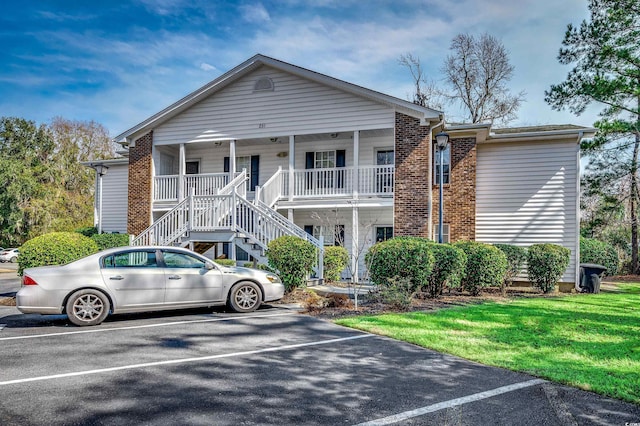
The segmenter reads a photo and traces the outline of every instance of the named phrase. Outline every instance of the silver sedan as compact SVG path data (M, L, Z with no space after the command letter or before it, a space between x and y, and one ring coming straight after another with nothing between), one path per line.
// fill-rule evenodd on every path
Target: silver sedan
M124 247L109 249L62 266L49 266L25 269L22 281L22 286L16 297L17 308L24 313L55 314L66 313L72 323L80 326L99 325L109 314L227 305L236 312L253 312L264 302L274 301L283 297L284 287L277 275L254 269L222 266L190 250L174 247Z

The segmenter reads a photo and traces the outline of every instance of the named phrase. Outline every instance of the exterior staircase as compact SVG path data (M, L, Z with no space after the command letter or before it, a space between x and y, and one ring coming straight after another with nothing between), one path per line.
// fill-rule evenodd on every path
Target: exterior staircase
M317 276L322 279L323 249L322 243L256 197L253 202L246 199L246 173L242 172L214 195L200 195L196 196L193 192L144 231L134 238L132 242L133 246L152 245L172 245L187 246L191 243L202 242L230 242L240 247L261 263L266 263L265 253L269 242L276 238L287 235L297 236L311 242L318 250Z

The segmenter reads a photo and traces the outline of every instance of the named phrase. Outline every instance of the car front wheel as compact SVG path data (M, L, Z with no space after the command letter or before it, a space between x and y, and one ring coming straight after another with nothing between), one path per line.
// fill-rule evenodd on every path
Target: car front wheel
M110 308L110 304L108 298L100 291L88 289L78 291L71 295L66 304L66 312L71 322L76 325L81 326L88 326L100 324L108 315Z
M15 263L17 262L17 258L18 257L14 256L10 259L11 263Z
M262 298L262 292L257 284L250 282L242 282L233 286L229 295L229 301L228 303L230 308L237 312L244 313L255 311L260 306Z

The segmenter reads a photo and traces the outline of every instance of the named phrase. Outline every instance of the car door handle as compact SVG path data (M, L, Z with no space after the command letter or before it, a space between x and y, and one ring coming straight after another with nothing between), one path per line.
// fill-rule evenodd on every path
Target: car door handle
M124 277L119 275L117 276L113 276L108 279L112 280L123 280L124 278Z
M178 275L170 275L168 278L168 279L173 280L180 280L182 277Z

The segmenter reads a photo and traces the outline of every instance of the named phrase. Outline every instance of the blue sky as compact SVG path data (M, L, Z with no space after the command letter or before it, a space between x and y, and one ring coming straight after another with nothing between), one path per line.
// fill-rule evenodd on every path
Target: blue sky
M501 39L510 54L515 73L510 85L513 92L526 91L526 100L512 126L569 123L591 126L596 117L596 107L577 118L568 112L555 112L543 101L544 90L565 78L569 67L559 65L556 58L567 23L577 24L588 16L586 0L393 0L389 1L341 0L221 1L189 0L142 0L128 1L106 0L29 0L21 2L4 2L0 25L0 116L16 116L47 123L55 116L81 120L94 120L105 125L113 137L254 55L260 53L404 99L411 93L412 83L407 70L398 65L399 55L410 52L419 57L429 77L437 82L442 78L441 67L451 39L458 33L480 34L486 31ZM451 119L456 114L454 110L445 109Z

